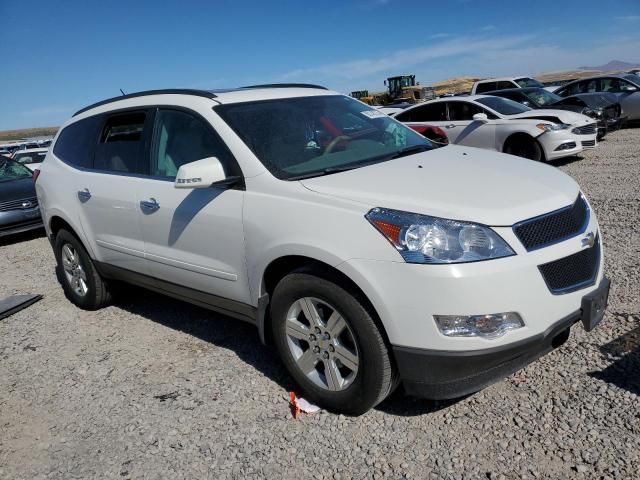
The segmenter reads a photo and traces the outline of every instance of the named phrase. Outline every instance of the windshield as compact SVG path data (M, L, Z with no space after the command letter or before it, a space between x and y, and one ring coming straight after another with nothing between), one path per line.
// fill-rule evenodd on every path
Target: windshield
M515 81L521 88L532 87L538 87L542 88L543 86L541 83L531 78L525 77L517 79Z
M553 104L563 99L561 97L555 94L547 91L543 89L538 89L540 90L535 90L524 93L526 97L527 97L538 106L543 106Z
M624 76L624 78L634 83L639 86L640 86L640 75L636 74L628 74Z
M475 100L478 102L503 115L512 115L522 113L532 109L512 100L499 97L485 97Z
M30 169L18 163L11 160L7 159L0 158L0 182L32 177L33 174Z
M428 140L381 112L348 97L341 96L319 96L282 99L223 105L214 108L246 144L271 173L278 178L291 180L337 172L392 159L403 155L434 148Z

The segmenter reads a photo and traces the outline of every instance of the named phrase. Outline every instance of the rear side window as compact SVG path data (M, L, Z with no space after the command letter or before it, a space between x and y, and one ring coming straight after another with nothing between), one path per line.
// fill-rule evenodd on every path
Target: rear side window
M143 136L146 114L141 112L114 115L107 118L100 135L95 154L94 168L98 170L123 173L140 173L143 163L144 147Z
M100 117L94 116L76 122L64 128L58 137L53 149L54 155L64 162L72 166L82 168L91 168L93 163L93 148L95 144L100 121Z
M479 83L476 87L476 93L486 92L488 91L497 90L496 83L495 81L491 81L493 82L489 82ZM510 88L512 87L508 87L506 88Z
M24 164L32 164L44 162L43 161L46 155L46 152L28 152L26 153L16 154L13 158L13 160L19 163Z
M447 120L446 111L446 102L436 102L438 103L429 104L408 110L397 115L395 118L402 122L428 122L445 121Z

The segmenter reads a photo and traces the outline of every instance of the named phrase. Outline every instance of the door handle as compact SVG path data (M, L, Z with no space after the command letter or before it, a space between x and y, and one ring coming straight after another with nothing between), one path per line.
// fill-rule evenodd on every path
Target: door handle
M85 189L77 192L78 199L83 203L87 202L91 197L91 195L90 191L86 188Z
M140 206L142 210L146 213L152 213L156 211L160 208L160 204L157 202L155 198L149 198L151 199L147 200L140 201Z
M449 124L444 126L446 127L444 128L448 128L448 129L456 127L456 125L454 124Z

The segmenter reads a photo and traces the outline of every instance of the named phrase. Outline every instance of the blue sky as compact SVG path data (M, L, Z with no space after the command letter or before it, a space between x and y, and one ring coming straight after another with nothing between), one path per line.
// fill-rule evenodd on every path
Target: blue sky
M158 1L110 0L60 1L0 0L0 130L29 127L59 125L76 110L96 101L119 94L120 87L128 93L145 89L178 87L215 88L281 81L320 83L343 92L359 89L382 90L385 77L395 74L414 73L423 85L453 76L529 74L605 63L613 59L640 63L640 4L639 0L510 2L461 0L436 1L394 0L315 1Z

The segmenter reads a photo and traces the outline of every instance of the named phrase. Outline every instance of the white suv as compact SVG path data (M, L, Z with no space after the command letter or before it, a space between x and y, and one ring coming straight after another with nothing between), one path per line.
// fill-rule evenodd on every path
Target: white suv
M507 89L533 87L545 88L542 84L536 80L528 77L503 77L499 78L493 78L476 81L472 86L471 95L479 94L490 91Z
M81 110L60 129L35 184L45 223L58 263L58 274L68 298L83 309L97 309L109 303L114 281L134 283L255 324L264 343L275 345L286 367L309 399L329 409L357 415L380 403L401 381L407 393L432 398L450 398L474 392L518 369L565 341L573 324L581 320L588 331L602 319L610 282L604 277L601 241L596 218L575 181L552 167L494 152L455 146L433 149L429 141L390 117L350 97L311 85L270 85L222 91L169 90L145 92L111 99Z

